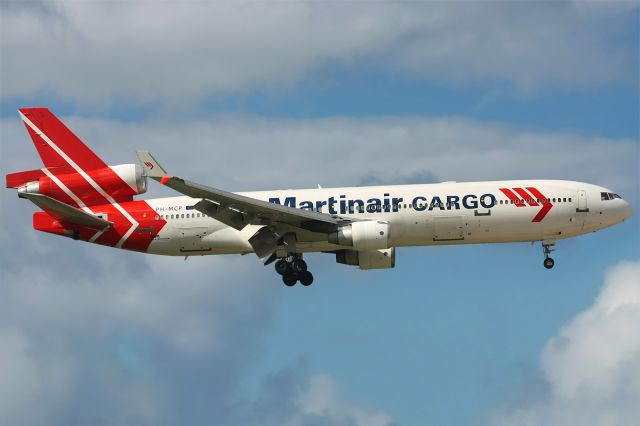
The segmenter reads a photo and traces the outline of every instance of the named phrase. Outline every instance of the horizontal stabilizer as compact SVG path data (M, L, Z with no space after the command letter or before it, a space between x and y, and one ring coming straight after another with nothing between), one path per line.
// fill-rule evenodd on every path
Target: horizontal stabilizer
M100 218L100 217L93 215L44 195L38 194L19 192L18 197L27 199L31 201L51 216L60 221L84 226L95 229L101 230L112 226L113 223Z
M8 174L6 176L6 188L18 188L28 183L33 181L37 181L41 177L46 175L40 168L35 170L25 171Z

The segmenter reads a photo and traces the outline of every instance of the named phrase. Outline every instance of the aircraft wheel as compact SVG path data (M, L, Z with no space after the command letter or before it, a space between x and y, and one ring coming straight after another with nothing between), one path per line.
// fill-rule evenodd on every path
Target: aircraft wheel
M282 276L283 283L287 286L290 287L295 285L298 279L298 278L295 274L287 273Z
M288 271L289 266L285 259L279 259L275 264L275 269L278 274L283 275Z
M550 269L553 268L555 263L553 259L549 257L544 260L544 266L546 269Z
M300 273L307 271L307 266L306 262L303 259L299 258L293 261L291 266L294 271Z
M304 271L299 277L300 283L305 286L310 286L313 282L313 275L308 271Z

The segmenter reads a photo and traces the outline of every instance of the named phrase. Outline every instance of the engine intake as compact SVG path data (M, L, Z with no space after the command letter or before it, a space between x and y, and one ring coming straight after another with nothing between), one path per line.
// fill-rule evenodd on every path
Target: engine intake
M390 226L388 222L382 221L358 221L339 228L328 235L328 241L333 244L345 246L350 246L359 251L366 250L376 250L389 248Z

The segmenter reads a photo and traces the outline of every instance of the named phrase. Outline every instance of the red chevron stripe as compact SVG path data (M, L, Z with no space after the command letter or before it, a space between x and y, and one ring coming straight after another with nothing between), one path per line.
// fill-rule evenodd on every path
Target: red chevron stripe
M513 188L522 198L523 200L531 206L537 206L539 205L535 199L534 198L533 199L531 194L527 193L524 189L520 188Z
M520 202L521 201L510 189L506 188L500 188L500 191L504 193L509 199L513 201L514 204L518 207L525 207L525 204Z
M535 188L533 187L527 187L526 189L537 198L540 198L542 202L542 209L538 213L533 219L532 222L541 222L551 209L552 209L553 205L548 198Z

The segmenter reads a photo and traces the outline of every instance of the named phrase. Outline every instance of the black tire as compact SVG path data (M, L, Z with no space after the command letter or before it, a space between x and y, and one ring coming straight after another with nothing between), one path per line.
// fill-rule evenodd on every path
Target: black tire
M310 286L313 282L313 276L310 271L306 271L302 273L301 273L299 277L300 283L304 286Z
M285 259L279 259L275 264L275 269L278 274L283 275L286 273L289 268L289 266Z
M298 273L301 273L307 271L307 265L306 263L303 259L299 258L293 261L291 265L293 270Z
M545 268L547 269L551 269L553 268L555 263L553 259L551 258L546 258L543 263Z
M294 286L298 280L298 278L295 274L287 273L282 276L283 283L287 286L290 287Z

